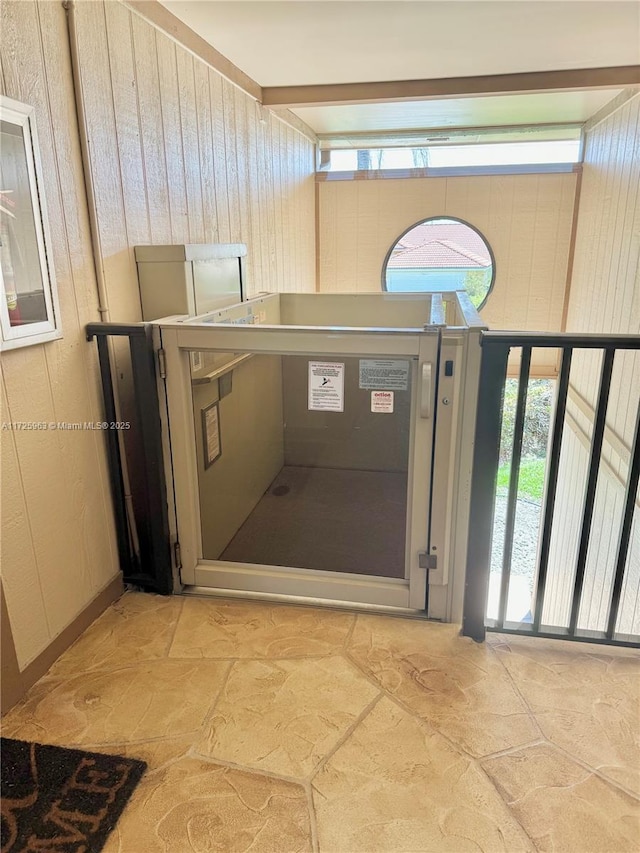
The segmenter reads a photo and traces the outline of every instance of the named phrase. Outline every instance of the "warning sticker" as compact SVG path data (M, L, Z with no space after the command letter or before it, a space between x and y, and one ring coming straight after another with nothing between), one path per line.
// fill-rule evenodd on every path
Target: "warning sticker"
M394 391L371 391L371 412L386 413L393 413L394 409Z
M360 359L359 364L359 389L380 390L407 390L409 385L410 362L406 360L394 359Z
M344 412L344 373L345 367L344 363L309 362L308 387L308 410Z

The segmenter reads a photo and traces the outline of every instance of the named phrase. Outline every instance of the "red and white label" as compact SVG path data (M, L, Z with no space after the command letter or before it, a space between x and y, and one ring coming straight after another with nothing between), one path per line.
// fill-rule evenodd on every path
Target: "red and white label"
M371 391L371 412L384 413L393 413L394 409L394 391Z

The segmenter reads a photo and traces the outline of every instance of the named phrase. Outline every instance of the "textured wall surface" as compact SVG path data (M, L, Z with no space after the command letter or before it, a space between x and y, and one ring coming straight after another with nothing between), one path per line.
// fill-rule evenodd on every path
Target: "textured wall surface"
M493 329L560 330L561 325L576 183L576 174L547 174L377 180L331 181L319 183L319 289L325 291L368 291L380 289L382 267L387 252L402 232L418 221L433 216L452 216L467 221L481 232L492 248L496 261L496 282L482 315Z

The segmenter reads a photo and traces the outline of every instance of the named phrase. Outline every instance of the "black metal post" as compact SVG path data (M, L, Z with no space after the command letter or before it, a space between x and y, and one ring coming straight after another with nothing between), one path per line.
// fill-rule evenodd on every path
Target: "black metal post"
M535 607L533 623L533 631L538 633L542 616L550 550L550 545L561 449L572 355L572 349L565 347L563 351L556 401L549 464L547 476L547 488L545 496L543 528L541 540L538 572L535 593Z
M640 476L640 404L639 404L631 459L626 492L623 517L618 544L615 574L612 588L611 599L606 635L609 640L613 638L617 621L626 562L632 526L639 480Z
M116 429L105 429L107 447L108 463L111 488L113 498L116 534L120 566L125 575L131 573L135 567L131 552L126 514L125 493L122 472L120 447L118 433ZM105 420L110 424L117 420L108 342L106 337L98 335L97 344L105 410Z
M499 605L498 622L499 628L504 626L508 598L516 514L521 456L531 357L531 347L522 347L521 361L514 427L505 526L502 572Z
M173 585L166 489L164 474L161 428L151 325L146 325L144 336L133 336L129 338L137 422L140 433L140 443L145 475L144 504L144 517L139 520L144 528L144 536L140 536L141 556L141 572L140 583L152 587L159 593L171 594Z
M468 545L464 600L462 634L482 642L485 637L485 612L488 592L494 512L494 500L498 466L504 389L510 345L501 343L495 344L483 341L476 425Z
M599 391L591 445L588 475L575 575L573 595L569 625L569 635L575 635L577 624L586 568L586 564L595 499L606 417L611 378L615 354L615 349L607 347L604 351L601 373Z

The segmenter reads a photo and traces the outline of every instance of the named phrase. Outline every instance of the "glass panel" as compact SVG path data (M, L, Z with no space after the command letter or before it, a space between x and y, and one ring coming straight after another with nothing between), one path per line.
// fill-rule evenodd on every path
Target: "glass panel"
M350 356L304 356L201 352L199 365L191 370L204 559L404 578L405 552L412 370L412 359L361 359Z
M0 258L10 326L14 327L47 321L47 311L34 212L32 202L31 187L22 127L2 120L0 130Z

